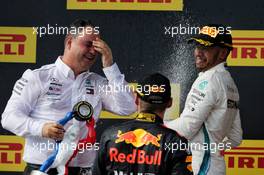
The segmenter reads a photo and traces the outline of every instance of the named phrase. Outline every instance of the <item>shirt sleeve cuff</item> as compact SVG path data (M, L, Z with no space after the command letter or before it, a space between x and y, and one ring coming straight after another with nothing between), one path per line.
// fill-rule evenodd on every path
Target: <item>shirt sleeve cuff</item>
M31 134L34 136L38 136L42 137L42 129L44 125L46 122L44 121L34 121L32 125Z
M121 75L121 73L116 63L112 64L114 65L104 68L103 67L103 71L107 79L110 81L115 79Z

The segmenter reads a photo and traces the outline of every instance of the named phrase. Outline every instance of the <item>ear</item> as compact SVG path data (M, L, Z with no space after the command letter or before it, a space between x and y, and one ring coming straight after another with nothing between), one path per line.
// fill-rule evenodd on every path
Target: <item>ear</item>
M229 53L229 50L226 48L221 48L220 55L220 59L224 61L226 60Z
M169 98L171 99L167 102L167 108L170 108L172 106L173 98Z
M73 39L72 36L67 36L65 44L65 48L68 50L72 49L71 48L72 40Z

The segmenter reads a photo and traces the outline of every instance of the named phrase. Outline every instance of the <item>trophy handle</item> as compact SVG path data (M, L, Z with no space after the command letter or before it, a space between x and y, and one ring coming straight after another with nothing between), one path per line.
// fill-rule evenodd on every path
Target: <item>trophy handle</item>
M69 121L72 119L73 119L73 112L68 112L65 117L58 121L57 123L63 126Z

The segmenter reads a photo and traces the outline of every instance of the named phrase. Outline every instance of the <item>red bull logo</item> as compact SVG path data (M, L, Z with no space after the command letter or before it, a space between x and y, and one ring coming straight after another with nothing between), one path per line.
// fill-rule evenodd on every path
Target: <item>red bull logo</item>
M123 132L119 130L117 136L118 137L115 142L116 143L124 142L128 144L132 144L135 147L140 147L144 145L149 145L150 143L155 146L160 147L160 143L159 142L161 138L162 134L157 134L159 135L155 136L148 132L143 129L135 129L137 130L127 132L125 133L121 133Z
M132 153L128 154L124 153L120 153L117 148L110 148L109 153L111 163L112 162L124 163L125 162L132 164L139 164L156 165L160 165L161 163L162 151L157 150L153 153L155 154L150 154L148 155L146 151L142 150L133 149Z

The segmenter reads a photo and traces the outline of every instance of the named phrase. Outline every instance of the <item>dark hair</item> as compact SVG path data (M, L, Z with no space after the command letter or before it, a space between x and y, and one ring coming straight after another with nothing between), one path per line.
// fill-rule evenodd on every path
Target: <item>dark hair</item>
M152 104L145 101L141 99L140 99L141 101L140 106L141 112L151 112L149 113L161 112L165 111L165 110L167 107L168 102L166 102L162 104Z
M90 20L81 19L77 19L70 24L70 28L74 27L75 28L83 27L87 26L91 26L94 27L94 26Z
M77 29L81 28L85 28L83 27L89 26L94 27L93 23L89 20L81 19L77 19L71 23L69 27L69 31L65 38L64 44L66 44L66 41L69 36L71 36L75 38L79 35L76 33L77 34L72 34L71 31L73 30L77 31L75 30L80 31Z

